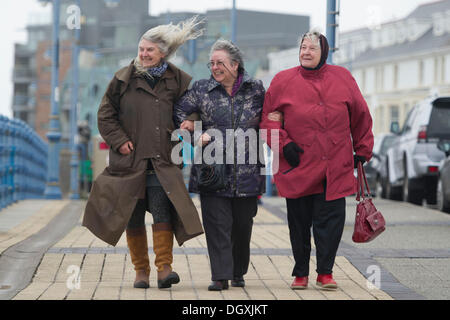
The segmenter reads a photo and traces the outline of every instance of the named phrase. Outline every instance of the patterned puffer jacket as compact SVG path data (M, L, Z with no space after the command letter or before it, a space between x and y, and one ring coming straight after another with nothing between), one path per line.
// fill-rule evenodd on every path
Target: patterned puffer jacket
M265 94L265 90L261 81L252 79L245 71L241 85L233 97L227 93L221 84L212 77L196 81L193 85L175 105L174 112L174 119L177 127L193 113L198 113L201 121L202 133L209 129L216 129L220 131L224 139L222 144L224 160L226 164L227 187L213 194L217 196L230 197L243 197L256 196L265 192L264 160L262 147L263 143L259 136L259 126ZM200 166L195 159L191 169L189 192L200 193L198 188L197 179ZM201 148L197 147L194 153L196 158L202 150L206 150L208 146ZM234 127L241 130L234 131L234 144L230 132ZM209 144L217 143L214 136L207 132L213 137ZM209 149L215 149L219 144ZM229 152L234 149L233 155ZM194 133L194 137L200 135Z

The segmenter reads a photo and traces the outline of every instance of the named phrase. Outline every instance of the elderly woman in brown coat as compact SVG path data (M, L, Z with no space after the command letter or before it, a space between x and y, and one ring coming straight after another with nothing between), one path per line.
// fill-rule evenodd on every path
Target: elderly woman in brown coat
M98 125L100 133L110 147L109 158L109 165L94 183L84 214L83 224L99 238L112 245L116 245L124 230L131 257L136 273L134 288L148 288L150 270L145 222L145 211L151 212L153 217L153 245L157 270L159 288L167 288L180 281L178 274L172 270L173 254L173 234L180 245L185 241L203 233L198 213L190 198L185 186L180 169L172 162L170 157L172 148L171 133L174 129L172 106L186 91L191 80L190 76L166 60L186 41L198 37L203 31L194 31L200 22L194 18L176 25L164 25L148 30L141 38L138 47L138 55L128 66L117 71L109 85L98 110Z

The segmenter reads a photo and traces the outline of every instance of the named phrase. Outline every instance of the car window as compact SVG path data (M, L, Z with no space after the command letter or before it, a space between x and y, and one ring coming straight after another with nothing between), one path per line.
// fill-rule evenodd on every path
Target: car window
M414 120L418 106L417 106L413 108L412 108L408 114L403 126L402 129L401 133L403 134L407 132L412 129L412 124L414 121Z
M431 112L430 119L427 130L427 137L438 138L450 138L450 99L437 99L434 104Z

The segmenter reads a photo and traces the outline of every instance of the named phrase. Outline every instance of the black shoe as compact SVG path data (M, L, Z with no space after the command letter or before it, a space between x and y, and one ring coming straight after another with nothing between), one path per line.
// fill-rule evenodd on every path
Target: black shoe
M231 286L234 287L245 287L245 281L243 277L242 276L240 277L235 277L231 282Z
M208 291L217 291L226 290L229 288L228 281L229 280L219 280L215 281L211 281L213 282L208 286Z
M180 282L180 280L179 275L175 272L172 271L167 277L161 280L158 280L158 288L169 288L173 285L171 284L176 284Z

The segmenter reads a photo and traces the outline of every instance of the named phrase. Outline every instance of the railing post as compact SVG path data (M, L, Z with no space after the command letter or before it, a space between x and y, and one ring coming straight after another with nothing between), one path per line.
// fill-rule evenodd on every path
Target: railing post
M21 200L33 198L43 198L47 179L47 168L48 150L47 145L24 121L17 119L9 119L0 114L0 209L7 207L12 203Z
M5 144L6 131L5 129L6 119L4 116L0 115L0 209L6 207L6 168L6 161L5 163L6 155L6 142Z

